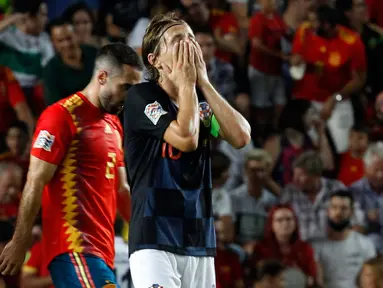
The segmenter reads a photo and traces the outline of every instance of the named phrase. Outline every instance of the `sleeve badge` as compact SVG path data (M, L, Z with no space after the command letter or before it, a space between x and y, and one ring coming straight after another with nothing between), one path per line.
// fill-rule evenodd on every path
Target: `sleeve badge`
M164 110L159 102L156 101L152 103L146 105L144 112L145 114L154 125L158 125L157 124L161 116L167 114L168 112Z
M49 132L45 130L41 130L38 135L34 143L33 148L42 149L46 151L51 152L51 148L54 142L55 138L55 136L50 134Z

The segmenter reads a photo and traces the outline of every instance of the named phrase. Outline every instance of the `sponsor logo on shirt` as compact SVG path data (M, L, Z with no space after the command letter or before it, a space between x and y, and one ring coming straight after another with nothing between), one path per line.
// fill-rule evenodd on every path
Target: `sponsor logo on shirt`
M144 112L145 114L154 125L158 125L157 124L161 116L167 114L168 112L163 109L161 105L161 104L156 101L152 103L146 105Z
M148 288L164 288L164 287L158 284L153 284L153 285Z
M45 130L41 130L38 135L33 147L36 148L42 149L46 151L51 152L51 148L54 142L55 138L55 136L50 134L49 132Z

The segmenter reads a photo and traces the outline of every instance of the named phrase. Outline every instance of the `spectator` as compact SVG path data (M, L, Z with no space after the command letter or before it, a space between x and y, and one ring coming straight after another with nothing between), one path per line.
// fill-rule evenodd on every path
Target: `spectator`
M293 92L294 98L312 100L321 110L322 119L328 122L329 129L338 153L344 152L348 146L348 133L354 123L352 106L349 98L364 86L366 75L366 63L363 43L356 33L342 26L337 23L337 12L328 6L322 5L317 8L314 21L310 23L304 23L299 29L294 38L292 53L294 54L290 61L293 66L307 65L299 68L305 70L303 77L295 82Z
M377 257L369 260L365 262L358 276L357 282L358 284L358 288L382 288L383 286L383 259L381 255Z
M237 188L243 184L245 180L244 169L245 157L246 153L254 148L254 146L252 142L240 149L236 149L232 147L229 143L220 139L215 139L212 143L213 148L225 154L230 159L231 163L229 170L229 177L227 181L223 187L228 191L230 191Z
M221 60L215 57L215 42L214 37L210 30L207 29L205 30L194 31L195 33L196 40L201 47L203 57L207 67L208 76L211 82L214 86L217 91L227 100L233 103L235 96L235 91L236 85L234 79L234 70L233 66L229 63Z
M0 162L0 221L10 221L16 219L21 193L23 176L23 172L21 168L16 164L9 162Z
M27 124L30 135L32 136L35 124L35 120L25 98L23 92L13 74L10 69L2 66L0 66L0 85L2 88L0 91L0 112L1 118L0 125L0 153L5 149L4 144L1 143L5 139L5 135L13 122L17 120L23 121Z
M218 151L214 151L211 156L212 174L212 194L213 214L215 219L220 220L223 226L223 233L225 233L225 240L229 242L233 240L234 234L233 217L232 205L230 197L227 191L223 187L227 180L229 176L230 160L226 155Z
M207 4L207 0L193 0L190 5L187 6L187 17L192 28L196 31L210 27L215 38L217 47L216 54L217 58L227 62L231 63L234 55L240 55L243 50L242 44L238 41L239 29L237 21L234 15L229 12L225 12L220 10L214 10L210 11Z
M272 127L276 127L281 112L286 102L285 90L283 80L281 76L282 66L283 60L288 60L288 56L282 53L281 40L287 31L287 27L278 13L275 0L261 0L261 11L255 14L251 19L249 27L249 37L251 48L248 72L251 90L251 98L253 121L260 130L259 132L265 134L265 130L268 124L272 123Z
M273 135L265 142L264 149L272 155L273 161L273 177L279 184L284 185L288 184L292 181L293 175L293 163L296 158L306 150L316 149L323 162L325 170L332 170L334 166L332 153L327 136L325 132L323 123L320 119L318 111L309 101L301 99L289 101L282 113L279 123L280 134Z
M322 177L323 169L323 163L317 153L313 151L308 151L301 154L294 162L293 179L293 183L288 185L283 189L281 197L281 202L291 204L295 212L298 217L300 230L302 239L306 241L318 237L325 235L327 224L327 207L328 201L333 193L338 190L344 188L344 185L338 181ZM363 226L363 214L359 208L358 203L355 203L355 219L353 219L353 225L359 225Z
M283 275L285 268L279 261L271 260L267 260L257 265L256 270L252 273L252 277L254 280L253 288L285 288L285 284L283 279Z
M67 22L72 24L76 38L79 44L84 44L92 46L99 48L109 43L107 40L108 39L95 35L95 18L93 13L90 9L85 2L77 2L66 9L63 13L63 17Z
M236 240L250 256L253 252L254 245L263 238L264 227L267 217L268 210L277 202L277 198L272 193L267 190L267 187L273 188L274 184L270 174L271 157L267 152L261 149L253 149L246 154L245 163L246 182L241 186L232 192L232 200L237 236Z
M41 241L35 243L29 252L29 257L23 266L22 271L21 288L50 288L54 287L48 268L44 264L43 258L44 253L42 250Z
M8 67L14 72L16 77L24 91L27 101L35 114L39 114L44 106L42 95L37 92L36 86L41 78L42 73L42 69L54 54L53 49L48 35L43 32L47 21L47 5L41 0L14 0L13 4L15 12L24 13L24 17L15 16L0 22L0 45L1 49L0 58L0 64Z
M49 62L45 67L43 71L44 89L44 96L46 104L50 105L74 93L83 89L91 79L93 73L97 52L97 48L86 45L79 45L75 36L72 25L60 19L56 19L49 24L48 30L50 34L57 53Z
M217 282L220 283L222 288L244 288L243 277L243 269L239 260L239 258L235 253L230 251L226 246L227 242L226 237L227 233L225 233L224 228L223 222L219 220L215 222L215 226L217 238L217 254L215 260L215 266Z
M17 121L12 124L9 129L7 133L6 139L6 143L8 151L0 155L0 161L6 161L15 163L19 165L23 169L24 179L25 180L29 164L29 153L28 148L29 150L28 143L29 145L28 129L27 125L23 122Z
M370 140L373 142L379 141L383 141L383 92L382 92L377 95L374 108L372 112L371 113L372 115L370 116L369 123L371 128L370 135Z
M364 177L364 165L363 158L366 151L368 147L369 138L368 137L368 128L361 124L355 124L350 131L349 140L349 150L346 152L340 155L339 164L338 180L347 186L349 186L360 179Z
M351 193L345 190L341 190L332 194L329 203L327 218L328 231L326 237L313 241L313 246L323 273L324 285L328 288L351 288L356 287L356 277L364 262L376 256L376 252L372 242L366 237L351 229L351 219L353 212L354 201Z
M261 261L272 259L277 259L287 267L293 268L307 277L301 287L294 278L288 277L285 278L287 286L296 288L309 286L313 285L317 274L316 265L314 258L314 251L310 245L300 239L298 223L297 218L291 207L288 205L281 204L276 206L270 211L265 229L264 240L256 245L253 256L253 265L255 265Z
M383 222L383 205L381 204L383 200L382 196L383 186L383 142L379 142L370 145L364 157L365 169L365 177L353 184L350 188L353 193L355 198L360 204L363 211L367 217L367 230L365 231L373 241L378 251L382 254L383 250L382 238L383 232L382 226Z
M383 75L383 59L381 56L383 52L383 28L380 27L369 22L369 19L367 7L365 0L337 0L336 2L337 6L344 18L345 25L357 32L360 36L366 48L367 69L367 78L364 90L365 93L368 98L370 104L373 104L378 93L383 90L383 85L379 75Z

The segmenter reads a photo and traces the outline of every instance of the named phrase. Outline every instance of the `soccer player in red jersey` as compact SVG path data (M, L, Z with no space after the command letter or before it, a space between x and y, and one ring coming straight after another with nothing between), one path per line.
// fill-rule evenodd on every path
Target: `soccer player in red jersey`
M127 220L130 216L130 197L122 151L122 129L116 114L123 108L125 92L130 85L138 82L140 78L139 72L135 68L140 68L140 59L132 48L120 43L107 45L100 49L96 61L94 74L88 86L83 90L48 107L43 113L38 121L34 138L27 182L23 194L14 236L5 248L0 258L0 272L6 275L16 273L24 261L33 223L41 205L43 229L42 242L44 265L48 267L55 287L115 287L116 281L113 271L114 247L114 223L117 205L122 216Z

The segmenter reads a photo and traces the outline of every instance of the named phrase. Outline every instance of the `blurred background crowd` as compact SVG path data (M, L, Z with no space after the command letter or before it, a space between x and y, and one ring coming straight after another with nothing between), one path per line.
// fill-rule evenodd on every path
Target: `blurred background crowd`
M201 46L211 82L220 93L250 121L252 128L252 143L238 151L218 139L212 142L213 211L215 216L218 248L216 262L217 288L288 288L320 287L337 288L383 288L383 209L383 141L383 58L383 0L109 0L90 0L82 2L71 0L0 0L0 251L12 236L20 197L28 167L30 141L38 116L45 107L84 88L90 79L98 47L107 43L120 41L128 44L140 53L142 39L151 17L171 11L184 18L193 29L197 41ZM34 241L21 274L14 277L0 278L0 287L53 287L47 267L42 267L43 252L40 248L41 223L37 222L33 230ZM130 282L127 243L128 224L118 219L116 223L116 273L121 287L133 287Z

